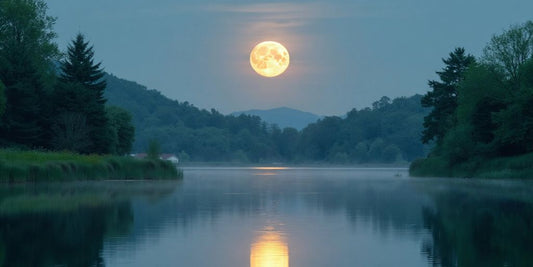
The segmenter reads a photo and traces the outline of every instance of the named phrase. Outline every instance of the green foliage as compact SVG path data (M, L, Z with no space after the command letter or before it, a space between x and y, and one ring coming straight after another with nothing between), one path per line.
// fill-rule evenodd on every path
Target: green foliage
M437 143L441 142L447 130L454 126L456 122L455 114L455 110L457 106L457 88L469 66L475 63L475 58L471 55L466 55L464 48L457 48L450 53L448 59L441 59L446 65L443 70L437 73L441 81L429 81L429 85L432 89L422 98L421 102L423 107L433 108L432 110L424 119L424 128L422 140L425 144L435 139Z
M438 147L441 149L441 155L447 159L448 164L452 165L460 163L465 161L471 158L475 155L476 149L476 145L472 139L472 127L468 125L461 125L450 129L444 138L443 142L442 147Z
M493 36L491 40L484 50L483 61L505 75L514 85L521 79L520 66L533 57L533 21L528 21L520 25L516 25L512 26L501 34Z
M485 49L483 63L474 65L465 73L465 78L458 85L458 103L455 111L457 115L457 124L445 132L444 141L436 146L429 158L411 166L411 172L416 175L423 173L454 176L499 177L522 177L533 174L531 167L522 166L517 168L514 163L524 155L530 155L533 151L533 109L531 105L533 101L533 22L527 22L522 25L513 27L502 34L494 36ZM426 165L431 165L435 162L442 162L448 167L450 171L435 168L434 173Z
M66 98L66 102L63 106L71 107L66 109L71 112L78 107L83 109L81 114L85 115L88 128L90 142L86 153L97 153L101 154L113 152L113 130L110 126L105 110L105 104L104 91L106 87L106 81L103 79L104 73L100 66L100 63L94 63L94 54L93 47L88 44L82 34L78 34L68 47L67 58L62 62L61 67L62 72L60 78L63 88L59 90L60 97ZM70 104L79 102L81 99L85 102L78 106ZM61 95L62 91L68 91L70 94L63 96Z
M425 155L428 148L415 138L422 130L422 121L428 110L420 106L420 96L392 99L385 97L373 104L373 108L349 112L345 118L335 117L328 117L310 125L301 131L291 128L280 129L277 125L265 125L259 117L246 115L234 116L224 116L214 110L201 110L185 102L172 101L153 90L148 90L143 86L108 75L106 94L110 104L121 107L131 112L133 124L136 130L135 141L132 150L138 152L145 152L150 140L155 139L161 143L163 152L176 154L185 153L191 161L261 162L266 161L304 162L327 161L338 163L395 162L412 159ZM371 143L380 137L385 143L377 157L371 157L368 148L364 151L355 149L359 143ZM397 151L394 147L399 149L400 153L393 155Z
M53 80L51 68L52 61L58 56L57 45L51 41L56 37L52 29L55 19L46 15L47 6L43 0L6 0L0 2L0 52L0 79L5 86L6 105L0 130L0 142L19 146L36 147L46 146L48 125L46 103L49 89L47 81Z
M129 157L88 155L82 155L66 152L47 152L4 150L0 150L0 182L6 183L21 182L84 180L123 179L168 179L181 178L182 174L171 162L155 159L145 160L141 160Z
M105 99L103 98L103 94L106 87L106 83L104 79L104 73L100 63L94 63L94 53L93 48L85 39L84 35L79 33L68 47L67 58L61 63L61 79L66 82L79 83L85 86L93 92L97 102L101 104L105 104Z
M6 101L5 92L5 87L1 80L0 81L0 126L1 124L1 119L3 114L5 110Z
M114 153L118 155L124 155L130 153L134 139L135 128L132 124L131 120L132 120L130 113L123 109L115 106L111 106L106 108L106 112L112 133L113 139L112 147L110 150Z
M43 137L42 116L40 100L44 96L37 91L40 85L35 83L36 76L30 81L22 80L8 87L6 91L7 103L2 132L4 138L10 142L31 147L38 147L43 145Z
M457 118L459 124L466 124L471 122L477 106L482 99L489 100L491 99L498 100L506 99L510 95L508 90L505 87L505 82L504 77L495 72L485 65L479 64L471 67L465 75L465 79L461 84L459 88L459 105L457 108Z
M36 68L36 72L50 72L49 65L56 59L59 54L56 44L52 42L56 35L52 28L56 19L46 15L47 6L45 2L41 0L2 0L0 4L0 39L0 78L8 88L19 78L18 74L25 71L29 68Z
M151 140L149 143L147 150L147 158L154 160L155 159L159 159L161 153L161 149L160 144L157 140Z
M52 136L51 143L52 147L58 150L66 150L74 152L82 152L87 151L90 144L89 133L89 128L86 121L86 117L83 113L65 112L56 117L52 130Z
M415 177L452 177L451 170L447 160L445 158L438 156L432 155L427 158L414 160L410 165L409 170L409 175Z

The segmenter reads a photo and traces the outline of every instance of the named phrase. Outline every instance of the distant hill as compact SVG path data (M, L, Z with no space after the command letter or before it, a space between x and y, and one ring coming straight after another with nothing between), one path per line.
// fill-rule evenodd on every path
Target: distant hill
M170 99L163 95L159 91L151 89L137 83L116 77L108 74L105 78L107 82L107 87L105 93L108 105L118 106L127 110L132 114L133 123L135 127L135 140L133 146L133 152L141 152L145 151L150 140L157 140L162 146L162 152L178 154L181 160L189 159L193 161L220 161L257 162L268 159L274 159L279 160L279 156L266 125L259 117L250 115L226 116L213 109L209 110L200 109L189 103Z
M306 127L308 124L313 123L322 118L323 117L309 112L306 112L286 107L281 107L279 108L270 109L264 110L255 109L244 111L240 111L231 113L231 115L237 116L241 114L253 115L260 117L264 121L270 124L277 124L281 128L291 127L300 130Z
M359 110L353 109L343 116L320 117L314 114L287 108L281 108L269 110L254 110L224 115L215 110L200 109L189 103L169 99L156 90L146 88L145 86L106 74L107 86L105 93L108 105L118 106L131 112L135 131L135 140L132 152L145 152L150 140L157 140L161 145L162 152L177 154L181 162L192 161L254 163L286 162L291 163L319 163L326 162L338 164L382 163L405 162L424 156L429 149L420 142L423 119L429 111L420 105L421 95L391 99L383 97L370 107ZM269 127L268 123L276 123L284 129Z

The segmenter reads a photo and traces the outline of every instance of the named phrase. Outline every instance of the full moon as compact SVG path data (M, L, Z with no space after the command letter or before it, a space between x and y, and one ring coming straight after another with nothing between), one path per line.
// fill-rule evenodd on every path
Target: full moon
M259 74L266 77L273 77L277 76L281 74L286 70L289 65L290 60L288 51L284 46L277 42L271 41L266 41L258 44L253 48L250 54L250 63L253 69Z

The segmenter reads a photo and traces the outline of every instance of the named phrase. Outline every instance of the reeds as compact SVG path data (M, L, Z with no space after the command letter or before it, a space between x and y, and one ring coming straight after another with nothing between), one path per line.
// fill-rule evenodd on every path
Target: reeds
M161 160L143 159L138 159L126 156L98 155L82 155L69 152L50 152L30 151L8 150L0 150L0 182L7 183L54 181L93 180L123 180L154 179L179 179L183 177L182 172L175 167L171 162Z

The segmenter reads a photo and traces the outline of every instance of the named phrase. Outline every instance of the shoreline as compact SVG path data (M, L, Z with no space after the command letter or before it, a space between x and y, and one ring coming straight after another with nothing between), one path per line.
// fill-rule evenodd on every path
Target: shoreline
M453 165L448 164L446 160L441 157L435 156L423 159L415 160L409 167L409 175L412 177L440 177L463 178L498 179L533 179L533 153L530 153L521 155L509 157L487 158L479 158L473 159Z
M356 164L336 164L323 162L321 163L316 162L314 163L283 163L279 162L267 163L263 162L259 163L251 163L229 162L187 162L181 163L178 166L187 168L196 167L234 167L241 168L264 167L277 167L300 168L404 168L408 169L411 163L378 163Z
M69 152L47 152L31 150L25 151L11 150L0 149L0 183L8 184L65 181L106 180L158 180L183 179L183 172L170 162L157 159L152 160L148 159L137 159L127 156L99 155L82 155Z

